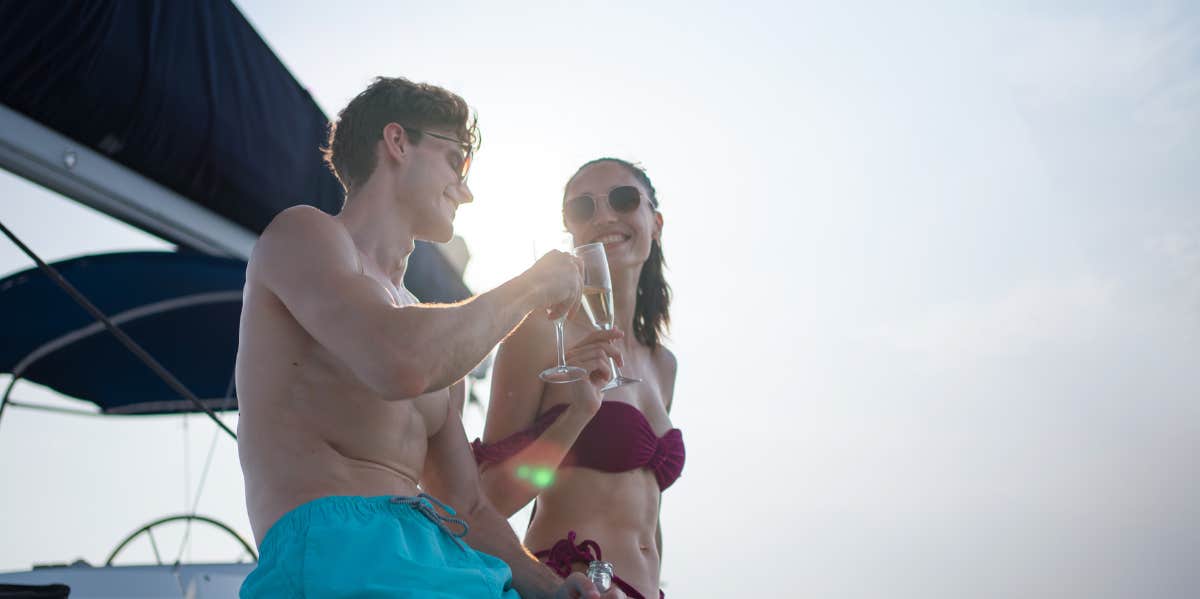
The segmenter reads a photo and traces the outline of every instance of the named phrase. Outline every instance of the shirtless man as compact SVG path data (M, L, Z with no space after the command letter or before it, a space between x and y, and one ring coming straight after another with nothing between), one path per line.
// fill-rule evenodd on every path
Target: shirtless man
M449 241L457 206L473 200L465 181L477 133L464 100L444 89L399 78L378 78L343 110L331 131L326 158L347 191L344 209L335 217L303 205L285 210L265 229L249 260L236 369L240 405L239 448L250 520L262 556L243 585L241 597L517 597L601 597L582 574L564 581L529 556L509 526L484 497L453 394L462 392L460 380L531 311L548 308L555 317L577 301L581 284L576 263L567 255L553 251L519 276L493 290L452 306L419 305L401 282L415 239ZM612 590L603 597L624 597Z

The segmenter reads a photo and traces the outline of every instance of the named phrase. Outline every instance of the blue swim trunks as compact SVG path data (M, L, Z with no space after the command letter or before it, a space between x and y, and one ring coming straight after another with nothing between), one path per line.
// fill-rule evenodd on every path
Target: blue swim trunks
M442 516L436 509L440 505L453 517L453 511L424 493L418 497L327 497L308 502L290 511L271 527L262 543L258 565L245 580L240 591L241 599L262 598L479 598L520 599L511 586L511 572L507 564L493 556L470 549L449 527L462 521Z

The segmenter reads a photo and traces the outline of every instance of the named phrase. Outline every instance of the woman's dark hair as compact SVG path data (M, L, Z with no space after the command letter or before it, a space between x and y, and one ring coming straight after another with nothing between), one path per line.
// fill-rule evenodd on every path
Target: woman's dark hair
M671 290L664 277L663 272L665 261L660 242L652 238L649 255L640 272L636 293L636 299L633 323L633 330L636 340L652 349L657 349L660 343L660 339L668 331L670 322L669 307L671 299ZM583 171L589 167L604 162L615 163L627 169L647 191L651 207L656 211L659 205L654 187L644 169L639 165L618 158L602 157L588 162L579 167L568 181L567 186Z

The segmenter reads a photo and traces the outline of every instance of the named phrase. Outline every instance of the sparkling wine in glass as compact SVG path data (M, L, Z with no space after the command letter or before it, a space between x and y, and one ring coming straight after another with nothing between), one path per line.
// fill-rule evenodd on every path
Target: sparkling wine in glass
M595 328L610 331L615 325L615 316L611 278L603 243L593 243L577 247L573 253L582 260L584 273L583 291L581 300L584 311ZM614 376L600 391L607 391L629 384L641 382L640 379L623 376L619 371L614 361L610 358L610 368Z

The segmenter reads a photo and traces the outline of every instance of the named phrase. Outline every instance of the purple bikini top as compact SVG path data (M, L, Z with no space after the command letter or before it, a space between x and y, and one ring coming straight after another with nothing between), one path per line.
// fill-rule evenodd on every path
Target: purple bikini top
M622 472L644 467L653 471L660 489L665 490L680 476L685 460L685 451L681 430L674 428L668 431L661 437L657 436L640 410L630 404L617 401L605 401L582 431L564 459L562 466L584 467L609 472ZM539 416L531 427L494 443L485 444L477 438L472 444L477 463L485 467L505 460L521 451L541 435L566 409L566 404L558 404Z

